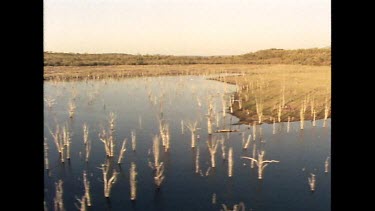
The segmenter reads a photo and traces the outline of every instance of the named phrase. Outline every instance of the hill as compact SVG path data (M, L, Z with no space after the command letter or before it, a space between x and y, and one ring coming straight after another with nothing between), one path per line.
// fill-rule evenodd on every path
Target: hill
M200 64L291 64L314 65L331 65L331 48L312 48L310 49L300 49L294 50L272 49L262 50L255 52L241 55L225 56L183 56L161 55L142 55L120 54L89 54L67 53L62 53L44 52L44 66L97 66L120 65L177 65Z

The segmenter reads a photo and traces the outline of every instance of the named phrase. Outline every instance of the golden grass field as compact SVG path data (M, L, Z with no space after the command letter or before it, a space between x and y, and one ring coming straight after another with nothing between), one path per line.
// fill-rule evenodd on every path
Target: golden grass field
M289 116L291 121L295 121L300 120L300 110L304 109L304 120L312 120L314 109L315 111L316 119L323 119L325 115L325 109L327 109L327 117L330 117L331 99L331 66L313 66L291 65L273 65L271 66L257 68L247 71L244 76L225 77L219 80L239 85L239 91L236 95L235 100L242 99L242 109L239 109L239 103L234 103L234 112L235 116L239 117L242 122L252 123L254 120L258 120L258 116L256 110L256 100L263 103L263 122L273 122L274 117L278 123L278 111L281 110L281 122L287 121ZM283 102L283 92L284 94L284 105Z

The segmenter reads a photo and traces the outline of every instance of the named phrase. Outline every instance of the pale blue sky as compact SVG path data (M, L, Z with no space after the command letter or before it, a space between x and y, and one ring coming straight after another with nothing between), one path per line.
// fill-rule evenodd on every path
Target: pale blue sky
M44 51L88 53L111 53L189 55L236 55L271 48L295 49L300 48L325 47L331 45L331 5L330 0L44 0Z

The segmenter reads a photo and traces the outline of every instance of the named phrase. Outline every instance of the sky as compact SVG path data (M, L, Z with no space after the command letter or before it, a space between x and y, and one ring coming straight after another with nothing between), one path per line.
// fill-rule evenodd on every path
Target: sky
M216 55L237 55L272 48L293 49L323 47L331 46L331 0L44 0L44 51L84 53L118 53L141 54L184 55L199 55L203 56Z

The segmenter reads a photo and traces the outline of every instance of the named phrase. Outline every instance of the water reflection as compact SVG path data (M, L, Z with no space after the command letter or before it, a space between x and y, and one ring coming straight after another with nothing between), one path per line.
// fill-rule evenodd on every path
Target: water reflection
M45 95L57 100L51 108L45 107L45 129L44 134L48 142L50 168L45 177L45 199L47 207L53 207L53 200L55 192L54 182L60 179L64 180L64 201L66 210L74 210L75 196L82 196L84 190L81 178L84 169L87 173L91 188L93 206L89 210L175 210L182 207L191 210L220 210L223 203L230 208L242 201L248 209L261 210L295 210L330 210L330 172L326 173L324 167L326 158L330 153L330 118L323 127L323 120L317 120L315 128L306 120L304 130L300 130L298 122L289 122L290 129L287 133L287 123L275 123L275 135L272 124L260 124L233 125L240 120L236 117L231 115L228 108L223 116L223 95L227 106L230 98L236 87L215 81L209 81L200 76L177 76L175 77L141 78L118 80L52 83L45 81ZM106 160L106 154L102 143L99 138L99 132L108 127L108 118L110 111L117 115L114 133L114 157L116 164L110 163L111 168L119 172L118 179L114 185L108 201L103 194L102 170L98 169ZM149 161L153 161L153 136L160 135L159 120L169 124L170 146L166 153L164 148L160 147L160 161L164 162L165 178L159 190L154 182L155 174L149 166ZM52 137L48 129L67 123L71 132L71 159L62 164ZM244 162L240 156L256 157L257 151L265 150L267 159L279 160L280 163L272 164L266 168L262 180L258 179L257 165L251 166L251 161ZM130 201L129 169L132 161L137 166L137 201ZM89 161L85 163L85 147L83 139L83 123L89 126L89 138L91 145ZM225 155L223 160L221 141L214 154L215 167L212 167L211 156L206 142L217 142L223 139ZM307 179L310 172L316 174L317 186L313 198L310 193ZM228 149L233 147L233 176L228 178ZM74 94L71 90L76 90L75 102L76 108L73 118L69 118L68 105ZM127 137L126 150L121 165L116 165L122 142ZM210 109L208 98L211 98L212 118L212 135L208 135L207 113ZM243 148L243 136L246 141L251 134L251 142L245 151ZM132 130L136 137L136 150L132 151ZM222 129L237 130L239 132L214 133ZM187 126L191 123L191 127L197 121L193 135ZM212 204L212 194L216 192L216 204ZM195 145L192 149L192 137L195 141Z

